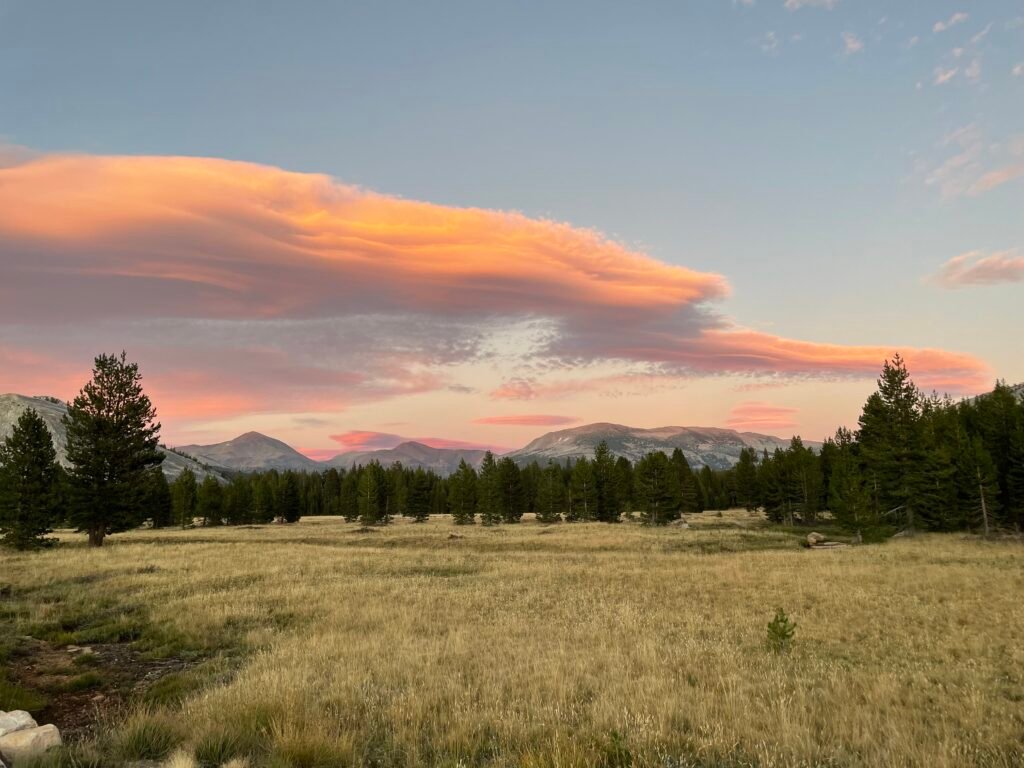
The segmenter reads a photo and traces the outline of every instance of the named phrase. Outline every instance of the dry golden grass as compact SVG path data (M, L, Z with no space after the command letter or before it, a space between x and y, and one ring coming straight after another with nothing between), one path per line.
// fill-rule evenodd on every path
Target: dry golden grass
M171 731L180 766L239 758L235 765L520 766L955 766L1024 764L1024 548L951 536L930 536L834 551L804 551L795 536L760 528L745 512L705 518L689 530L582 524L455 528L447 518L367 532L333 518L307 519L294 526L137 532L116 536L99 552L76 546L33 555L0 554L0 575L19 590L65 590L63 601L35 603L18 621L21 628L43 625L70 604L85 606L102 594L145 609L147 624L185 647L214 648L228 640L250 650L234 673L174 704L139 711L132 722ZM766 625L780 606L799 624L792 650L779 656L766 649ZM127 727L114 717L110 729Z

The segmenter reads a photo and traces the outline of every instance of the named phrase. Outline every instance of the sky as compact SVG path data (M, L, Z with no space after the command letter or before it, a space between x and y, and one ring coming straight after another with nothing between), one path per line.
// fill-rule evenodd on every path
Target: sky
M855 420L885 358L900 352L921 387L961 397L988 390L996 379L1024 379L1024 1L876 2L869 0L689 0L685 2L97 2L0 0L0 391L71 398L88 378L95 354L123 350L139 364L169 445L217 442L257 429L318 458L415 439L434 445L514 449L547 431L601 420L638 426L705 425L818 440Z

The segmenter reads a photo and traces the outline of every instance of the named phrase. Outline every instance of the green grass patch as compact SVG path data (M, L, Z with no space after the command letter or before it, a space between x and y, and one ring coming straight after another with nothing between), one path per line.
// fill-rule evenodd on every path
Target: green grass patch
M37 692L22 687L8 680L1 670L0 673L0 710L9 711L21 709L33 713L43 709L49 702L45 696Z
M94 689L102 686L106 680L96 671L88 671L70 679L61 685L61 691L72 693Z

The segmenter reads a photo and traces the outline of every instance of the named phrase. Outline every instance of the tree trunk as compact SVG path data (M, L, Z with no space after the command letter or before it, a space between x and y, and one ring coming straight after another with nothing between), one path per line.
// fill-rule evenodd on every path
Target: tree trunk
M102 546L105 535L105 533L102 528L94 528L89 530L88 534L89 546L92 547L98 547Z
M985 490L981 474L980 467L977 471L979 486L979 490L981 506L981 510L983 519L984 533L985 537L988 538L990 534L989 520L985 495Z

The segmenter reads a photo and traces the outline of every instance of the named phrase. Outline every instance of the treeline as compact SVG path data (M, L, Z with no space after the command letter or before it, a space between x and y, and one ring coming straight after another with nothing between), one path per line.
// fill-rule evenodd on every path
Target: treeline
M97 357L93 377L70 405L66 418L68 470L61 469L45 422L29 408L0 447L0 539L19 548L43 547L53 526L64 523L88 534L90 545L99 546L107 534L149 523L153 526L232 525L298 521L303 516L334 515L369 526L386 524L397 515L424 522L431 515L450 514L457 525L515 523L529 512L545 523L584 521L615 523L627 515L661 526L685 514L743 506L752 511L762 509L773 522L792 524L816 523L823 514L846 529L874 538L899 529L1020 531L1024 522L1024 403L1002 383L991 394L959 402L924 394L914 385L900 356L886 362L876 390L864 405L856 432L842 427L815 452L795 436L788 448L770 452L744 448L735 467L722 471L691 467L682 451L651 453L635 462L616 456L601 442L592 458L520 467L512 459L487 453L479 469L462 462L449 478L424 469L374 463L347 470L332 468L323 473L269 472L236 475L226 482L209 473L200 483L188 468L170 485L162 471L155 411L141 388L139 369L122 355Z
M484 524L515 523L531 512L542 522L579 521L615 522L634 512L650 524L665 524L683 514L734 506L737 498L728 472L714 472L706 467L694 473L680 449L669 456L660 452L648 455L635 464L623 457L613 458L606 444L599 444L593 459L583 458L564 466L552 461L542 468L536 461L522 468L509 457L498 458L488 451L478 470L462 460L456 472L447 478L422 468L408 468L397 462L385 467L376 461L347 470L332 468L322 473L267 472L239 475L223 486L210 476L200 484L188 469L171 485L169 498L152 520L155 526L178 524L232 525L295 520L302 516L335 515L367 525L388 524L396 515L424 522L431 515L450 514L455 524Z
M898 356L886 362L876 390L864 404L856 432L842 427L826 441L818 454L809 450L795 437L788 449L756 457L748 454L732 472L742 503L750 509L762 507L774 522L814 522L825 510L844 528L877 536L900 529L942 531L973 530L988 535L999 529L1019 532L1024 526L1024 402L1008 386L999 382L991 393L961 402L922 393L913 383L903 360Z

